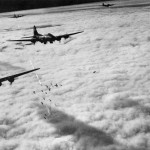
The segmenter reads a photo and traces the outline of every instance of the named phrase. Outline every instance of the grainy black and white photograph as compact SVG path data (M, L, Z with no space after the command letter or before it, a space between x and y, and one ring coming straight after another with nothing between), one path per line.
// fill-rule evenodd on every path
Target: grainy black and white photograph
M0 150L150 150L150 0L53 0L0 0Z

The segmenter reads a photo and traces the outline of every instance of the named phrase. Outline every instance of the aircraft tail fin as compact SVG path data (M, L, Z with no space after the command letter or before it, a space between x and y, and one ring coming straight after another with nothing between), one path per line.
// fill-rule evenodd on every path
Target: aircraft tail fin
M40 35L39 34L37 31L36 26L33 27L33 32L34 36Z

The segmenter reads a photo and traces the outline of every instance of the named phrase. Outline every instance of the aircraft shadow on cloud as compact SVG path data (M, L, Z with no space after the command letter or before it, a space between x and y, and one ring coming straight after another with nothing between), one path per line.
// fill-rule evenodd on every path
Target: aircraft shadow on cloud
M34 44L37 42L41 42L42 43L47 44L47 42L54 43L52 42L58 41L60 42L62 38L66 39L73 35L78 34L84 32L82 31L73 33L67 34L56 36L55 36L50 33L42 35L43 34L39 34L36 28L36 26L34 26L33 29L33 36L23 37L23 39L17 40L7 40L10 41L15 41L26 42L30 42Z
M45 120L45 121L51 125L52 123L55 128L54 134L56 134L58 138L59 137L63 136L72 135L78 142L82 140L81 145L83 141L84 146L85 145L91 146L91 144L96 146L96 145L100 147L105 145L106 146L111 145L115 143L115 141L111 135L93 126L91 126L77 119L73 116L66 113L60 110L53 107L48 106L44 105L48 108L46 109L41 105L37 103L34 103L33 106L38 108L38 112L39 116ZM47 109L51 110L50 113L50 115L47 111ZM87 140L88 138L88 142L87 144Z
M1 78L0 79L0 86L2 86L2 82L7 81L9 81L11 85L14 81L16 77L17 78L18 77L29 73L40 69L41 68L37 68L35 69L24 72L16 74L9 76Z

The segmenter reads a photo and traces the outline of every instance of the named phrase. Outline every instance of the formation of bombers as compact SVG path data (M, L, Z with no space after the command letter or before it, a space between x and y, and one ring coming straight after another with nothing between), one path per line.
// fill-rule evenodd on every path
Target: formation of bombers
M23 37L20 39L14 40L16 39L9 40L7 41L16 42L30 42L32 44L36 44L34 43L38 42L42 43L47 44L48 42L52 44L53 42L58 41L60 42L62 38L67 39L71 36L84 32L85 31L80 31L72 33L60 35L56 35L56 36L50 33L46 34L42 34L38 33L36 26L34 24L33 29L33 35L31 36ZM2 86L2 82L7 81L9 81L11 85L17 77L33 72L38 70L41 68L34 68L34 69L27 71L23 72L8 76L0 78L0 86ZM9 18L19 18L24 16L25 15L14 14L14 15ZM102 3L102 6L105 7L109 7L115 5L113 4L108 4Z
M17 40L7 40L10 41L15 41L26 42L30 42L34 44L37 42L41 42L42 43L47 44L47 42L52 43L55 41L61 41L62 38L66 39L73 35L78 34L84 32L82 31L77 32L73 33L67 34L55 36L50 33L42 35L43 34L38 33L38 32L36 28L36 26L34 26L33 29L33 36L23 37L23 39ZM12 84L17 77L33 72L38 70L41 68L34 68L34 69L27 71L23 72L8 76L0 78L0 86L2 86L2 82L7 81L11 82L10 83L11 86ZM14 19L16 16L15 14L15 16ZM21 15L20 17L22 17Z

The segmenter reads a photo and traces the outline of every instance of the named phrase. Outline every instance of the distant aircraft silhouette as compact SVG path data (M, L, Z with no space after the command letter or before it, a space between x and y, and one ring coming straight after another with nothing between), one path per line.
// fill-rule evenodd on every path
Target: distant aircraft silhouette
M78 34L84 32L82 31L73 33L67 34L56 36L53 35L49 33L44 35L38 33L37 28L36 30L36 26L34 26L33 29L33 36L23 37L25 39L15 40L7 40L10 41L21 41L32 42L34 45L36 42L40 42L46 44L47 44L47 42L53 43L55 41L61 41L62 38L66 39L70 37L72 35Z
M23 17L25 15L21 15L17 14L19 15L15 14L11 17L9 18L16 18Z
M113 6L115 4L108 4L102 3L102 6L107 7Z
M24 72L13 75L1 78L0 79L0 87L2 84L2 82L7 81L9 81L11 85L14 81L15 79L15 78L26 74L40 69L41 68L38 68Z

